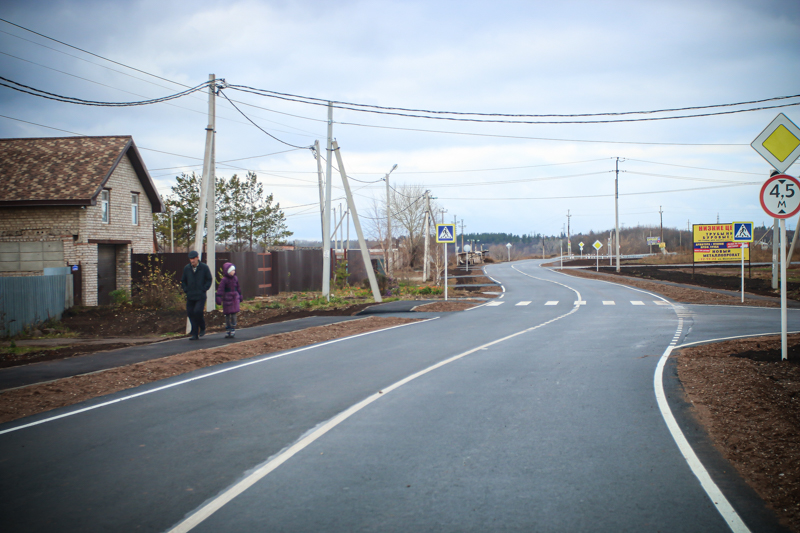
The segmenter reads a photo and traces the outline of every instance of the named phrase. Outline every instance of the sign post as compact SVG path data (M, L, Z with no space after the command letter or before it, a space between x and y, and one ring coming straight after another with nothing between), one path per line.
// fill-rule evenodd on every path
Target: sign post
M744 303L745 282L744 273L744 250L748 248L748 243L752 242L753 238L753 222L733 222L733 234L734 242L741 243L742 252L741 255L741 276L742 280L741 285L741 302Z
M580 253L582 259L582 252L584 247L584 243L581 241L580 243L579 241Z
M593 246L596 250L596 271L599 272L599 251L602 246L603 245L597 239L593 244Z
M781 305L781 328L782 360L788 360L787 333L787 292L786 237L786 225L785 220L800 212L800 181L793 177L785 174L778 174L766 180L760 191L760 200L762 207L766 213L780 221L780 283Z
M436 224L436 243L443 243L444 247L444 296L445 302L448 298L447 272L448 268L447 255L447 244L456 242L455 224Z

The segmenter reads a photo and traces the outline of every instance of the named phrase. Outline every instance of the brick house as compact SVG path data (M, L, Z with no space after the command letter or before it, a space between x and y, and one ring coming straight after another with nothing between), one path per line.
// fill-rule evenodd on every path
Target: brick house
M99 137L0 139L0 276L41 275L45 268L77 265L80 276L80 304L93 306L110 303L109 293L117 288L131 289L131 253L149 253L154 251L153 212L163 212L164 206L132 138L128 136L105 136Z

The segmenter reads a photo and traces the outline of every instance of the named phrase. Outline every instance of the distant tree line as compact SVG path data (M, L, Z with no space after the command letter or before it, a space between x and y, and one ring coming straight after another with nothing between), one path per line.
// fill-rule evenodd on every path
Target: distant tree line
M243 179L235 174L229 178L217 177L215 181L215 214L216 242L223 245L230 251L256 250L284 242L292 233L287 228L285 216L278 203L273 204L273 194L266 194L255 173L249 171ZM173 231L175 246L188 250L194 247L200 191L200 177L194 172L190 174L184 173L176 177L176 184L171 188L172 192L165 200L165 212L154 214L156 236L163 249L169 250L170 238L170 211L173 219Z

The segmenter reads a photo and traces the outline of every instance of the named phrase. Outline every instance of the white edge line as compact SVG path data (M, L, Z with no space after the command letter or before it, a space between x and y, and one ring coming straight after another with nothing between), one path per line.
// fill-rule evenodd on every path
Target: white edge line
M53 421L117 403L182 385L245 367L309 350L336 343L372 334L435 320L440 317L433 317L428 319L371 331L307 346L270 356L259 356L255 359L239 364L152 389L133 394L59 415L0 431L1 435Z
M654 389L657 402L663 418L678 448L708 496L715 505L720 514L734 533L749 533L750 531L710 476L691 447L677 423L669 407L663 387L663 370L671 352L677 347L670 345L661 356L654 375ZM612 284L656 297L668 303L674 310L676 306L660 295L612 281L584 278L590 281L597 281ZM678 317L678 329L674 338L676 339L683 326L683 319ZM567 275L552 269L551 271Z
M780 331L777 332L771 332L752 334L735 336L705 340L704 340L681 344L674 347L673 349L680 349L696 345L713 343L728 340L755 337L781 335ZM795 334L800 333L800 331L788 331L787 334Z
M654 377L654 389L659 408L669 430L681 453L720 514L734 533L746 533L750 531L719 488L714 482L688 442L676 421L667 401L663 386L663 370L670 355L675 347L669 345L659 360Z
M167 532L169 533L187 533L246 490L318 439L351 416L369 405L386 394L393 391L415 379L468 355L502 342L545 326L569 315L577 311L577 305L569 312L537 325L490 342L444 360L407 377L373 394L330 419L321 425L291 446L268 460L250 474L201 507L196 511Z

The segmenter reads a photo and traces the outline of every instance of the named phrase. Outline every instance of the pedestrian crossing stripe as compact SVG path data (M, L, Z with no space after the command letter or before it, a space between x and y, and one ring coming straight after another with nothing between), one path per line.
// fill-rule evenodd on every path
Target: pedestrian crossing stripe
M615 302L613 301L602 301L603 305L615 305Z
M517 303L516 306L526 306L532 303L531 301L521 301Z
M547 306L556 305L560 302L556 301L547 301L545 304Z
M631 301L631 304L634 305L645 305L643 301Z

